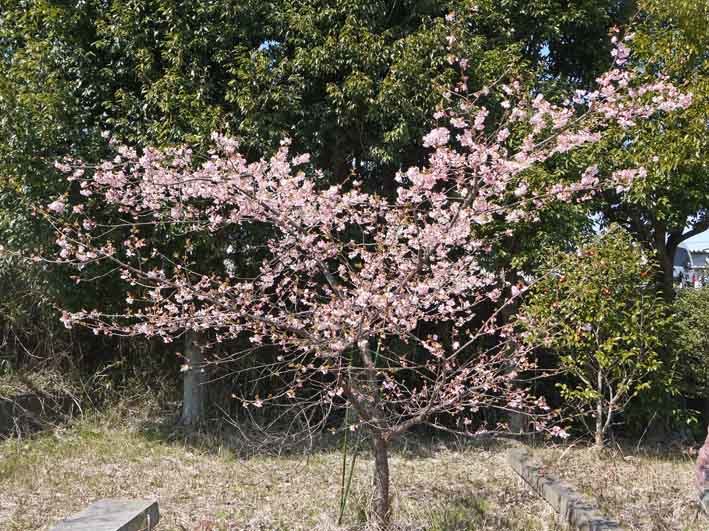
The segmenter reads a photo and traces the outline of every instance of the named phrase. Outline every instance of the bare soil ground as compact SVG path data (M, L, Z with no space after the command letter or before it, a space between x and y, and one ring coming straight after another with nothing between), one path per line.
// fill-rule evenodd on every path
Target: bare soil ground
M105 418L77 421L73 426L27 439L10 439L0 443L0 530L23 531L46 529L54 522L80 510L97 499L110 497L153 498L159 501L162 518L159 530L215 531L238 530L282 531L363 529L368 503L371 459L366 451L357 458L351 494L342 526L336 526L339 505L341 453L335 449L289 455L249 456L212 438L170 441L161 432ZM558 529L553 511L518 479L504 461L506 446L432 443L413 439L402 442L391 457L396 527L404 530L451 531L544 531ZM628 530L669 530L706 531L709 521L697 515L692 484L692 458L680 452L623 454L620 450L599 454L585 448L539 448L535 453L548 467L595 500L609 516L619 518Z

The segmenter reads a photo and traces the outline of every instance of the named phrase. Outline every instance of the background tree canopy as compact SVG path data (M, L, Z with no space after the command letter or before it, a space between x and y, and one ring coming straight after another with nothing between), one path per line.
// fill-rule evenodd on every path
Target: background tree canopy
M162 144L183 141L196 142L216 128L240 135L256 156L273 148L284 135L292 136L298 148L315 154L321 166L347 172L354 160L370 173L388 173L420 159L419 139L443 93L460 73L448 62L451 54L470 59L471 86L495 79L508 68L539 68L540 78L561 78L585 84L608 63L607 29L626 20L629 12L626 2L606 1L543 2L483 2L412 0L397 1L259 2L225 0L201 3L151 0L127 2L93 1L88 2L5 0L0 21L2 130L2 164L18 176L32 171L26 165L68 151L91 152L100 129L110 129L127 142ZM446 37L453 35L457 42L451 47ZM444 18L454 12L453 21Z
M661 268L660 282L668 300L672 299L672 268L675 251L682 241L709 228L709 138L706 118L709 113L709 27L706 22L709 18L709 3L693 0L675 0L669 1L643 0L634 22L635 36L633 40L634 61L646 71L648 79L661 72L693 94L693 105L678 115L645 121L632 137L623 138L623 149L601 150L593 155L609 168L627 164L644 165L649 173L646 179L633 188L628 200L621 203L613 193L605 197L599 208L607 220L623 224L655 254Z

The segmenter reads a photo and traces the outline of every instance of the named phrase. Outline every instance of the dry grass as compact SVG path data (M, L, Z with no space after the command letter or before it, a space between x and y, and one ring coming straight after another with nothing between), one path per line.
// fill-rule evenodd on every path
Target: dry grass
M341 456L336 450L316 452L307 457L302 455L242 457L213 440L169 442L160 432L118 425L113 420L84 420L70 428L24 440L10 440L0 443L0 529L7 531L39 530L103 497L158 498L162 515L161 530L217 531L250 529L256 530L362 529L366 511L371 462L365 452L357 462L352 492L343 528L336 527ZM397 525L400 529L436 531L545 531L557 529L553 512L516 478L504 461L504 448L426 444L410 440L397 449L391 461ZM622 518L630 529L656 530L673 529L699 530L707 528L707 521L692 523L695 511L690 505L692 465L688 458L599 456L584 450L563 451L550 449L540 451L542 457L579 488L597 498L610 515Z
M573 484L576 490L592 498L604 513L619 520L630 531L642 530L663 531L706 531L709 527L709 519L699 514L694 483L694 463L696 458L688 450L679 447L646 449L618 446L599 452L586 448L548 449L541 453L542 460L552 474Z

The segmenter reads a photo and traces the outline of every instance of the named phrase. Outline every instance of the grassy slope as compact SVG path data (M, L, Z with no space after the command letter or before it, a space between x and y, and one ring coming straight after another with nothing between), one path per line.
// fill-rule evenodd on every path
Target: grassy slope
M318 452L307 458L301 455L242 458L214 442L187 445L183 442L169 442L155 431L116 426L115 422L84 420L67 429L25 440L10 440L0 443L0 530L25 531L41 529L97 499L108 497L158 498L163 519L160 530L265 530L336 529L341 456L337 450ZM392 463L397 523L402 529L439 531L490 530L542 531L556 528L551 510L524 487L504 463L504 448L458 447L409 442L396 451ZM692 469L690 458L596 456L585 450L540 450L542 458L583 491L597 498L608 514L639 525L628 529L704 531L708 522L694 519L695 509L690 505ZM371 459L364 453L358 461L344 529L359 529L369 487Z

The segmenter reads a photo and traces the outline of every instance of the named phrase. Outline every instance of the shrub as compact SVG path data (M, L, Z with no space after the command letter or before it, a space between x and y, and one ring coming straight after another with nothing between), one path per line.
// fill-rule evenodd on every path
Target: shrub
M705 420L709 421L709 368L709 286L697 289L689 288L680 291L674 304L673 311L674 331L672 345L672 351L676 361L675 377L679 383L679 391L688 399L703 400Z
M542 345L557 356L560 368L569 376L567 381L557 383L563 399L578 412L583 425L594 434L596 446L602 446L617 414L623 411L630 400L649 388L652 376L661 366L659 352L667 327L666 308L656 292L653 266L638 244L627 232L615 226L575 252L559 253L550 259L554 265L546 275L537 282L523 309L521 320L526 330L525 338L532 343Z

